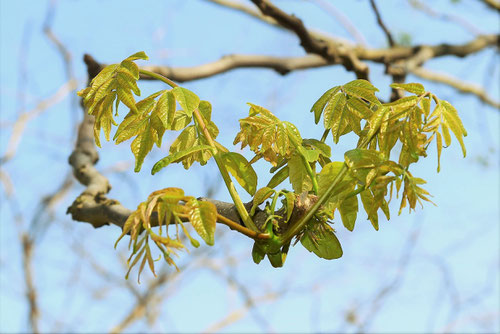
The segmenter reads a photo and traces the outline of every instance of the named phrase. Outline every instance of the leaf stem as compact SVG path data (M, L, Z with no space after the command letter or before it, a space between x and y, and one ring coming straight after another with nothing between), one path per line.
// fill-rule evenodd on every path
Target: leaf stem
M216 152L214 158L227 188L239 214L246 227L250 228L251 230L258 231L259 230L249 215L242 201L237 192L226 168L225 167L218 154ZM210 146L217 150L215 143L209 132L198 108L196 108L193 113L202 131ZM174 88L179 86L175 82L159 74L146 70L140 69L140 73L153 77L165 83Z
M165 83L173 88L178 87L178 85L176 83L169 79L159 74L149 71L142 69L141 70L140 68L139 73L150 76L161 81Z
M337 186L343 179L347 174L348 170L347 166L345 162L337 175L326 191L318 200L307 212L301 219L282 235L281 240L283 244L289 241L297 234L302 230L307 222L312 219L314 215L318 210L326 201L331 195Z
M217 216L217 221L228 226L232 229L237 231L255 240L259 239L262 240L270 239L271 237L269 234L265 233L259 233L249 229L219 214Z

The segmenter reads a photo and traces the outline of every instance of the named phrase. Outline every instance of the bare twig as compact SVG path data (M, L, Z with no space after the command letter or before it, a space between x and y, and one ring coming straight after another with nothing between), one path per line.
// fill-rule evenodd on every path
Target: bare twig
M375 0L370 0L370 3L377 20L378 24L385 34L389 45L390 47L394 47L395 46L395 42L390 31L387 27L383 21L380 13L377 7Z
M464 18L458 15L451 13L446 12L446 13L439 12L432 7L425 3L419 0L408 0L411 6L417 10L419 10L430 16L438 19L455 23L474 35L479 35L484 33L484 32L472 24Z
M76 80L70 80L64 84L51 96L39 102L35 108L20 115L14 124L11 135L8 142L6 152L0 159L0 166L13 158L19 145L27 123L48 109L60 102L78 86Z
M500 102L495 100L488 95L484 89L477 85L460 80L459 78L453 77L447 74L435 72L419 67L412 70L413 74L421 78L426 80L440 83L445 84L454 88L461 93L474 95L480 99L481 101L498 109L500 109Z
M366 40L363 35L349 19L347 16L340 11L333 5L331 1L321 0L308 0L314 3L323 9L334 17L338 22L352 37L358 44L365 46L368 44Z
M26 288L26 296L28 301L29 309L29 322L33 333L39 333L40 331L38 326L39 312L37 294L34 283L32 268L33 242L33 240L25 233L21 236L23 255L23 266Z

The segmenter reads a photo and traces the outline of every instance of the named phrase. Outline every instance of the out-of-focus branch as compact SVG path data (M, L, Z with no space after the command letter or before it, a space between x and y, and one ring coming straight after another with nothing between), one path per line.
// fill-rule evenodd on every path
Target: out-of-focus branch
M454 88L461 93L474 95L480 99L481 101L498 109L500 109L500 102L496 101L487 94L486 91L479 86L468 82L463 81L455 77L442 73L435 72L419 67L412 70L413 74L421 78L426 80L440 83L445 84Z
M301 57L280 57L257 55L229 55L210 63L189 67L149 66L143 66L144 69L161 74L175 81L184 82L210 77L238 68L263 68L272 69L283 75L292 71L341 64L341 62L329 61L317 55L309 55ZM393 64L400 61L399 65L391 67L391 74L400 74L412 69L433 58L445 56L452 56L464 57L488 47L497 46L499 35L482 35L467 43L454 45L445 44L431 45L421 45L413 47L396 46L392 48L374 49L359 47L352 47L349 52L355 53L357 59L385 64ZM344 45L339 50L346 53L348 46ZM146 76L141 79L150 80L156 80Z
M417 10L421 11L426 14L430 16L438 19L455 23L472 34L478 35L485 33L474 25L464 18L455 14L446 12L446 13L439 12L432 7L425 3L419 0L408 0L411 6Z
M22 244L23 266L26 288L26 296L28 301L29 307L29 321L31 329L34 333L40 333L38 325L39 313L37 297L37 294L34 283L32 269L33 241L27 233L23 233L21 238Z
M494 0L481 0L483 3L489 7L498 11L500 11L500 1Z
M279 24L295 33L299 39L301 45L306 52L319 55L330 63L340 63L349 71L353 71L359 79L368 79L368 75L369 69L367 65L363 63L351 49L347 49L341 53L336 45L323 39L318 38L307 29L301 20L294 15L289 15L274 5L270 1L264 0L251 0L264 15L274 18Z
M340 11L333 5L331 1L323 0L308 0L314 3L333 16L338 22L352 37L358 44L365 46L368 44L364 36L349 19L347 16Z
M6 152L0 159L0 166L13 158L16 152L21 140L27 123L48 109L60 102L78 86L76 80L70 80L63 85L51 96L46 99L39 102L35 108L20 115L14 124L11 135L8 142Z
M377 20L378 24L385 34L389 45L390 47L394 47L395 46L395 42L390 31L387 27L382 19L381 15L376 4L375 0L370 0L370 3Z
M271 69L283 75L295 70L319 67L328 65L327 61L321 57L316 55L310 55L302 57L278 57L258 55L240 55L236 54L225 56L213 62L197 66L189 67L148 66L141 67L144 69L160 74L178 82L185 82L209 77L235 69L242 68L264 68ZM145 76L140 79L154 80L153 77Z

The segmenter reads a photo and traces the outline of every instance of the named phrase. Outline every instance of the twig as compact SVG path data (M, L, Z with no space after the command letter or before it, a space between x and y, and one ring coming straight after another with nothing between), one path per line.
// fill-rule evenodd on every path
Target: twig
M78 86L76 80L70 80L64 84L51 96L46 99L39 102L35 108L20 115L14 124L11 135L8 142L6 152L0 159L0 166L13 158L21 141L26 125L29 121L48 109L60 102Z
M500 109L500 102L492 99L486 92L486 91L479 86L472 83L466 82L454 77L447 74L435 72L425 69L421 67L417 67L411 71L414 75L426 80L440 83L445 84L454 88L461 93L474 95L480 99L481 101L498 109Z
M383 21L380 13L375 2L375 0L370 0L370 3L376 17L377 21L377 22L380 27L384 32L388 41L388 43L390 47L394 47L395 46L395 42L393 38L391 33Z
M350 20L347 16L337 9L330 1L322 0L308 0L314 3L326 11L333 16L338 22L353 38L358 44L365 46L368 44L366 40L362 34Z
M411 6L417 10L419 10L430 16L443 20L453 22L457 24L469 32L474 35L479 35L485 33L479 29L468 21L462 17L452 13L445 13L439 12L430 6L423 2L419 0L408 0Z

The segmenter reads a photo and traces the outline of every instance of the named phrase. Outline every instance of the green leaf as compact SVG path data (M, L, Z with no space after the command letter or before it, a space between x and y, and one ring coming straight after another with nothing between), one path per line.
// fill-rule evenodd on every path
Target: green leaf
M315 122L317 125L319 121L326 104L330 101L331 97L335 95L339 90L341 86L336 86L326 91L314 104L311 109L311 112L314 112L315 118Z
M126 58L126 60L131 60L129 61L137 60L137 59L148 60L149 59L145 52L144 51L140 51L140 52L135 53L132 55Z
M340 213L343 224L348 230L353 231L355 223L357 217L358 207L358 200L357 196L353 196L343 200L340 204L339 208L338 208Z
M252 250L252 258L254 262L254 263L258 264L265 258L265 254L266 254L258 245L257 243L254 243Z
M362 79L358 79L350 82L342 86L342 89L347 95L362 98L374 104L379 105L380 103L379 99L373 93L379 90L371 84L371 83L367 81Z
M148 124L143 132L138 135L131 144L131 149L136 159L135 162L135 166L134 171L139 172L144 161L145 156L150 152L154 144L152 132L150 124Z
M198 234L208 245L212 246L214 243L214 237L216 224L217 214L217 210L214 204L210 202L203 201L199 201L193 198L185 204L190 221L195 230Z
M350 97L352 98L347 99L347 103L346 105L350 112L358 117L362 119L369 119L373 115L373 111L367 106L367 104L358 98L354 97Z
M172 130L177 131L184 129L188 125L191 123L192 117L182 110L178 110L175 115L174 119L171 125L168 129Z
M326 191L337 175L345 163L339 162L335 162L331 162L324 166L318 176L318 196L322 196ZM346 175L346 180L348 177Z
M172 91L177 101L186 113L191 116L196 108L198 108L200 101L199 97L188 89L181 87L175 87Z
M195 144L197 140L196 135L196 128L193 126L187 126L181 133L172 144L169 150L170 153L172 154L192 148ZM183 165L185 169L188 169L194 161L193 159L189 160L183 160Z
M466 155L466 149L463 141L463 137L467 136L467 132L459 116L457 111L449 102L444 100L440 100L440 102L444 108L443 113L444 119L446 123L452 131L459 142L461 146L464 158Z
M271 188L275 188L276 187L284 181L289 175L289 167L287 166L285 166L276 173L273 176L267 185L267 187Z
M154 111L158 116L162 122L164 127L167 129L169 129L174 121L176 111L176 107L175 98L171 91L166 91L159 98Z
M308 191L312 189L312 182L308 174L303 161L301 157L297 154L293 154L288 162L289 171L289 175L290 181L295 192L299 194L305 191Z
M325 223L317 221L309 224L300 240L301 244L309 251L312 252L321 258L328 259L336 259L341 257L343 253L340 243L331 227Z
M257 184L257 176L253 168L246 159L245 157L238 153L232 152L220 153L222 161L227 169L233 176L237 181L252 197L255 193Z
M118 98L119 102L120 101L133 111L137 113L138 111L137 109L135 100L131 92L119 86L116 90Z
M307 149L302 146L298 146L297 149L298 153L308 162L314 162L318 160L319 159L320 151Z
M380 152L372 150L364 149L354 149L348 151L344 153L346 163L348 167L352 169L363 168L373 168L377 166L382 162L383 158Z
M379 230L378 217L378 212L377 214L378 207L376 206L374 197L370 189L368 189L361 192L360 195L362 202L364 208L372 225L377 231Z
M401 89L406 91L417 95L421 95L425 93L425 89L423 85L418 83L406 83L408 84L400 83L394 83L389 86L396 89Z
M329 145L325 144L325 143L315 139L303 139L302 141L302 145L309 148L313 148L317 150L322 155L328 158L331 156L331 149Z
M255 194L252 201L252 207L250 211L250 216L254 216L256 208L267 199L275 192L272 188L266 187L262 187L264 188L259 189Z
M127 60L123 60L120 64L120 68L121 67L128 72L137 80L139 79L139 69L137 65L133 61L129 60L125 59Z
M206 121L210 121L211 119L212 107L210 103L210 102L203 100L201 101L200 102L198 108L203 117Z
M284 194L285 196L285 200L287 217L286 221L287 223L290 219L291 215L292 215L295 204L295 194L292 192L285 192Z
M165 167L172 163L181 162L183 158L192 154L204 150L208 150L213 152L213 147L206 145L199 145L201 146L196 146L180 151L176 152L165 157L157 162L152 168L151 172L152 176Z

